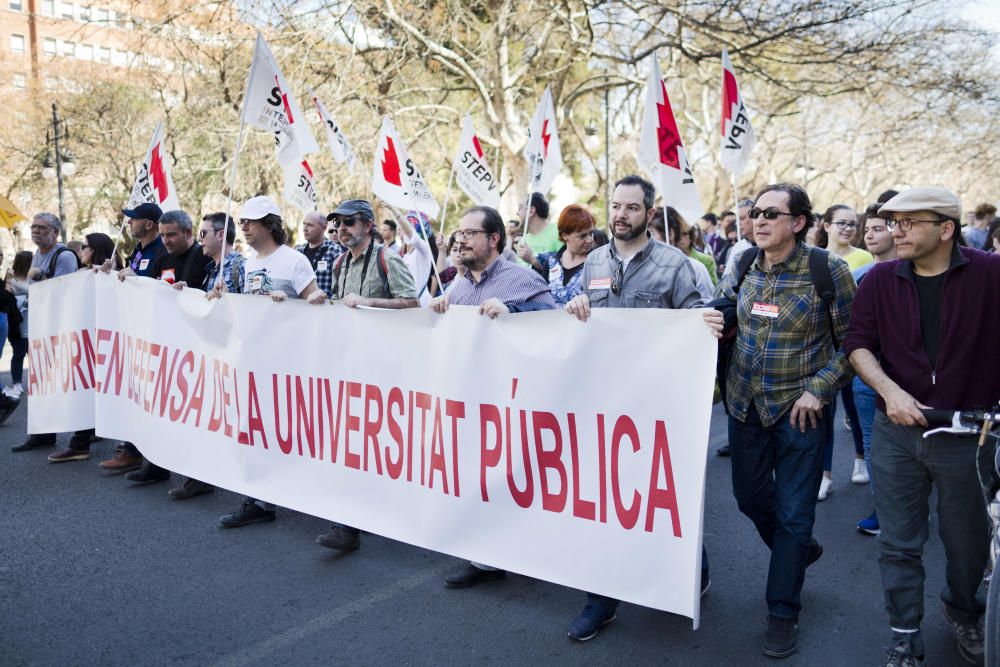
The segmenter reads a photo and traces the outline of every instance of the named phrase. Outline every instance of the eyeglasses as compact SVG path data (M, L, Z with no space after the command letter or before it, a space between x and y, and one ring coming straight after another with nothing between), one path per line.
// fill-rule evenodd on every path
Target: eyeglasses
M198 237L201 239L205 238L208 234L208 230L206 229L200 229L199 232ZM212 230L214 234L217 234L222 232L222 230ZM241 221L241 226L243 223L243 221Z
M780 211L776 209L771 208L764 210L754 207L748 211L749 219L756 219L762 216L768 220L776 220L778 217L783 215L792 217L796 217L795 215L789 212Z
M909 218L901 218L897 219L886 220L886 227L891 232L895 230L898 227L901 231L906 232L910 231L915 223L942 224L945 220L929 220Z
M618 296L621 290L623 281L624 265L622 262L618 262L615 268L615 275L611 285L611 290L614 295Z
M855 222L841 221L836 221L832 223L840 229L845 230L856 230L858 226Z
M326 232L329 236L330 235L338 233L338 230L335 228L330 228L326 230Z
M464 230L460 229L455 231L455 236L456 240L469 240L470 237L473 237L477 234L488 234L488 232L481 230L471 230L473 229Z

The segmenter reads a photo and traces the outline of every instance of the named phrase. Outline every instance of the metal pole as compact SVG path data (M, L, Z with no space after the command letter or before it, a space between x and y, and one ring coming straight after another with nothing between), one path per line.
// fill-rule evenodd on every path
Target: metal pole
M52 102L52 112L54 135L55 159L55 166L57 181L59 218L61 222L61 239L64 244L67 238L67 226L65 218L62 173L61 162L62 164L62 156L60 148L59 121L56 104Z
M610 210L611 188L610 159L610 131L609 133L610 119L609 89L607 86L604 91L605 139L605 208L606 210L605 221L610 234Z

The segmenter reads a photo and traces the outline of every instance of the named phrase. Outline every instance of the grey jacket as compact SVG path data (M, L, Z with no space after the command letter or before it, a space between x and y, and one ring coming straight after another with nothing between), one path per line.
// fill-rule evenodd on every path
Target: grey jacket
M583 268L582 283L583 290L588 294L592 307L655 308L696 308L704 306L705 302L698 290L694 271L687 257L678 249L658 241L650 237L647 243L632 259L624 271L622 261L616 254L613 241L591 252L588 256Z

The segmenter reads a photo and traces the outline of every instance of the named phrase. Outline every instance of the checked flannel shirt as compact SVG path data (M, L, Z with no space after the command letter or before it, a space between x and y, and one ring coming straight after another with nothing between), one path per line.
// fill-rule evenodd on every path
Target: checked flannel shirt
M333 267L336 260L347 249L342 245L324 238L320 245L313 268L316 275L317 287L330 297L331 294ZM303 243L294 247L297 251L304 254L307 244Z
M239 252L233 251L224 257L222 266L223 280L227 292L239 294L243 293L243 287L245 279L245 259ZM219 272L217 264L214 259L209 261L206 267L207 274L202 289L207 292L212 290L218 278ZM238 279L238 284L234 282L234 278Z
M829 308L815 291L808 264L809 247L798 243L786 259L767 270L763 269L764 253L760 253L747 272L737 297L734 293L735 273L728 273L718 286L716 296L737 300L738 331L727 375L727 390L729 415L744 422L751 402L755 405L763 426L771 426L779 420L804 391L808 391L825 404L835 401L836 391L852 377L853 373L842 349L834 350L834 339L843 345L856 286L847 263L832 253L828 255L836 296ZM777 306L777 317L768 317L775 311L761 306ZM835 331L831 338L830 320Z

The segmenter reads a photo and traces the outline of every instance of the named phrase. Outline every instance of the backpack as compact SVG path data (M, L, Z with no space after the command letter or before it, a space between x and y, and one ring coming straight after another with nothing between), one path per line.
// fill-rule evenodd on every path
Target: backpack
M66 246L58 247L51 258L50 257L49 265L45 273L45 279L51 279L54 275L56 270L56 266L59 255L65 252L70 252L75 260L76 268L79 269L80 265L79 259L74 251Z
M391 298L391 295L388 278L388 268L385 256L385 246L378 244L376 252L376 264L383 286L384 293L390 296L386 298ZM341 289L340 281L341 269L346 257L350 254L349 251L341 253L335 261L333 271L336 275L338 289ZM343 281L346 286L346 274ZM341 299L346 295L340 294Z
M723 404L728 408L726 401L726 381L728 369L732 356L737 334L738 324L735 299L719 298L711 302L708 307L716 309L723 313L725 322L722 338L719 342L716 375L719 391ZM840 349L840 344L834 332L831 308L836 298L836 291L828 261L829 252L823 248L810 247L808 256L809 272L814 289L826 306L829 326L835 349ZM753 245L740 255L735 270L736 281L734 287L734 292L737 297L741 286L750 268L759 255L760 249Z

